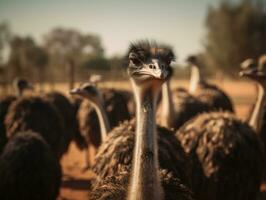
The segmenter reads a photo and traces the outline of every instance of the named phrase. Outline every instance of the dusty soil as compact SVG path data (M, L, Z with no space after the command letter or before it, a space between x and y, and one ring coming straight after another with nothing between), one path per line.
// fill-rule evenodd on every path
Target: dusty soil
M93 176L92 172L88 171L84 173L82 171L82 167L84 163L84 152L79 151L76 147L74 143L72 143L67 154L63 158L61 162L63 167L64 176L61 189L60 199L69 200L85 200L89 199L89 195L88 191L90 186L90 181ZM255 85L249 82L245 81L226 81L222 82L215 82L222 88L231 96L234 103L237 116L245 120L248 115L255 100L256 94L256 89ZM130 88L129 82L108 82L101 84L101 87L112 87L126 89ZM174 81L171 87L180 87L182 86L187 87L188 83L187 81ZM261 200L264 199L266 200L266 183L264 183L261 188L262 192ZM61 85L56 88L63 91L66 91L66 85Z

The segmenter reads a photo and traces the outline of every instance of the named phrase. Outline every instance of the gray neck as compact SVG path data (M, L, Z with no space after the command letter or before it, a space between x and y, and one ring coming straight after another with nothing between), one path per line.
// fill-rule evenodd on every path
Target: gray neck
M265 88L260 84L258 84L258 91L257 100L253 111L249 121L249 125L258 133L260 133L262 126L263 122L264 108L266 98L265 95Z
M21 97L23 94L23 89L16 87L15 88L15 93L17 97Z
M110 127L109 120L107 116L106 110L104 108L104 104L101 96L99 94L98 99L99 100L93 103L92 104L93 108L94 107L98 117L99 121L100 128L101 132L101 139L103 142L106 138L109 131L110 133L111 128Z
M161 125L166 127L169 128L173 128L175 125L175 112L173 100L172 92L170 88L170 80L166 82L165 82L162 87L162 108L160 118Z
M158 92L151 88L148 88L144 90L137 86L133 82L133 86L135 95L137 112L136 113L136 136L134 153L133 162L133 168L130 187L129 189L128 198L130 200L146 200L148 199L159 200L163 199L162 190L158 173L158 155L157 138L157 134L155 120L155 109Z
M191 75L190 82L189 91L192 95L193 94L195 93L198 86L202 81L203 83L203 78L201 73L199 67L195 65L192 65L191 68Z

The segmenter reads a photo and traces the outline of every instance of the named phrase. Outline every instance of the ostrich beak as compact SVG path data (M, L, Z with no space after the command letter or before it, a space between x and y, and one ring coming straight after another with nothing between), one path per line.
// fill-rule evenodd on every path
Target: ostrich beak
M157 79L165 79L167 77L168 73L166 70L158 68L152 68L152 69L148 67L147 67L145 68L144 68L138 71L137 74L142 75L148 75Z
M169 73L167 69L158 62L158 60L153 60L153 64L151 64L147 65L140 70L140 73L146 74L151 76L157 79L165 79L167 78Z
M251 73L246 71L240 71L239 74L240 77L247 77L251 76Z
M70 96L71 95L76 95L81 94L81 89L79 88L75 88L69 91Z

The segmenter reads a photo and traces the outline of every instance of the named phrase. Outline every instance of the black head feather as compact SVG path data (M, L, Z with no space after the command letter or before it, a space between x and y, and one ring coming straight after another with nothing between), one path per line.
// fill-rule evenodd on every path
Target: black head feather
M144 40L140 40L130 44L129 49L126 56L127 64L128 65L130 61L130 59L134 59L138 65L138 63L144 63L151 59L158 59L162 60L169 65L170 65L171 62L175 60L175 55L171 47L167 45L158 43L155 41Z

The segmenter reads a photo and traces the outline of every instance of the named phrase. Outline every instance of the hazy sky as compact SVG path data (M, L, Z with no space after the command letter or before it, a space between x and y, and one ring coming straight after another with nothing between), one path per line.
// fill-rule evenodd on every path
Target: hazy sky
M6 20L10 23L12 30L16 33L26 35L31 35L40 42L43 35L56 26L70 27L78 29L85 33L86 32L98 33L102 39L107 56L124 53L130 41L137 39L149 38L156 39L171 44L174 48L179 58L183 59L187 54L199 51L202 47L202 42L204 34L204 20L208 6L217 4L218 0L122 0L0 0L0 21Z

